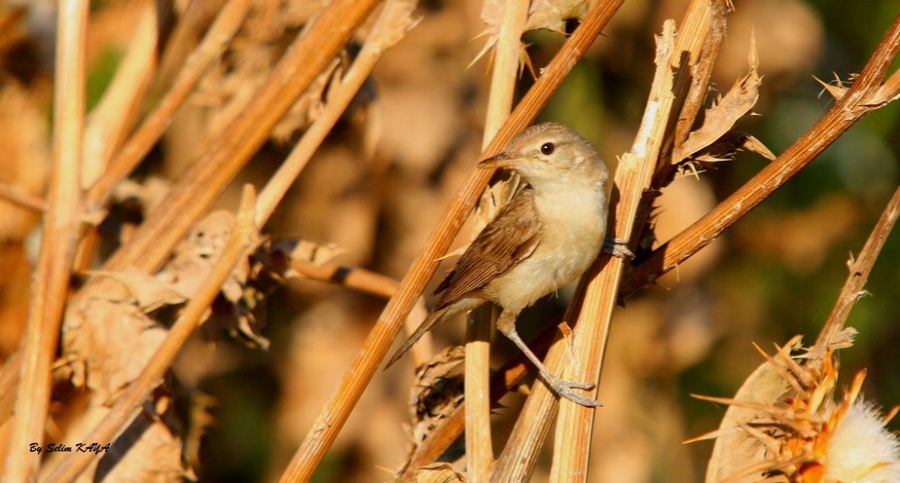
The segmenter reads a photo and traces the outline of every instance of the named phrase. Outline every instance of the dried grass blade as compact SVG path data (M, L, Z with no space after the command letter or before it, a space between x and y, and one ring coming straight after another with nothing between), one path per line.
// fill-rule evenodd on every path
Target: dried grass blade
M39 258L34 277L33 290L25 333L22 370L15 406L15 416L8 445L9 450L3 476L3 481L30 481L35 479L41 456L28 450L30 444L43 442L51 389L51 362L56 352L62 317L67 298L81 209L80 170L83 145L86 77L85 70L85 45L89 4L86 0L66 0L59 5L58 21L54 115L53 166Z

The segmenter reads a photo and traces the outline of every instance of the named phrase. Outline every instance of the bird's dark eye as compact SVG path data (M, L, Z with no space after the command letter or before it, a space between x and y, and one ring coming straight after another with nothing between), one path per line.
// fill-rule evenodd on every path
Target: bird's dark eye
M541 152L545 155L549 155L553 153L555 148L555 144L547 142L549 143L544 143L541 147Z

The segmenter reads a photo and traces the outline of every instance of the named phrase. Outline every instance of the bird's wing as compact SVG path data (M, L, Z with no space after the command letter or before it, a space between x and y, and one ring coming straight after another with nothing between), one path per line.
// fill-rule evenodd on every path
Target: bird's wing
M453 271L439 286L434 293L439 296L438 308L447 306L470 292L480 289L496 277L506 272L531 254L541 241L542 225L535 206L533 189L523 189L513 200L503 207L496 217L485 227L462 255Z

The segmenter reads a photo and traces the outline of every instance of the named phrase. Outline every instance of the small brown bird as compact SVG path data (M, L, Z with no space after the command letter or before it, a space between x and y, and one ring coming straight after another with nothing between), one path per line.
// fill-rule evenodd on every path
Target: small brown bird
M631 254L625 249L605 244L608 205L607 192L608 169L596 149L571 128L557 123L545 123L530 127L513 139L502 153L479 163L480 168L501 167L516 170L530 185L518 193L480 233L463 254L454 269L434 292L439 298L434 310L388 362L389 367L436 323L458 313L471 310L488 301L498 304L502 309L496 328L514 343L538 369L543 380L556 393L584 406L600 406L599 402L573 390L593 388L592 384L564 380L553 375L519 337L515 325L518 314L542 297L566 285L584 273L603 248L618 256Z

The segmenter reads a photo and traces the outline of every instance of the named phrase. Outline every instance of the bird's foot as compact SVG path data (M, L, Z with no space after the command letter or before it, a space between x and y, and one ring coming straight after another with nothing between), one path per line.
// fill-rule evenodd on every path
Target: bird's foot
M627 258L630 259L634 259L635 257L634 253L629 250L627 246L629 240L616 238L606 238L602 246L602 251L618 258L623 259Z
M551 376L548 380L551 390L559 396L586 407L601 407L602 403L597 400L575 391L577 390L589 390L594 388L594 384L590 383L584 383L566 380Z

